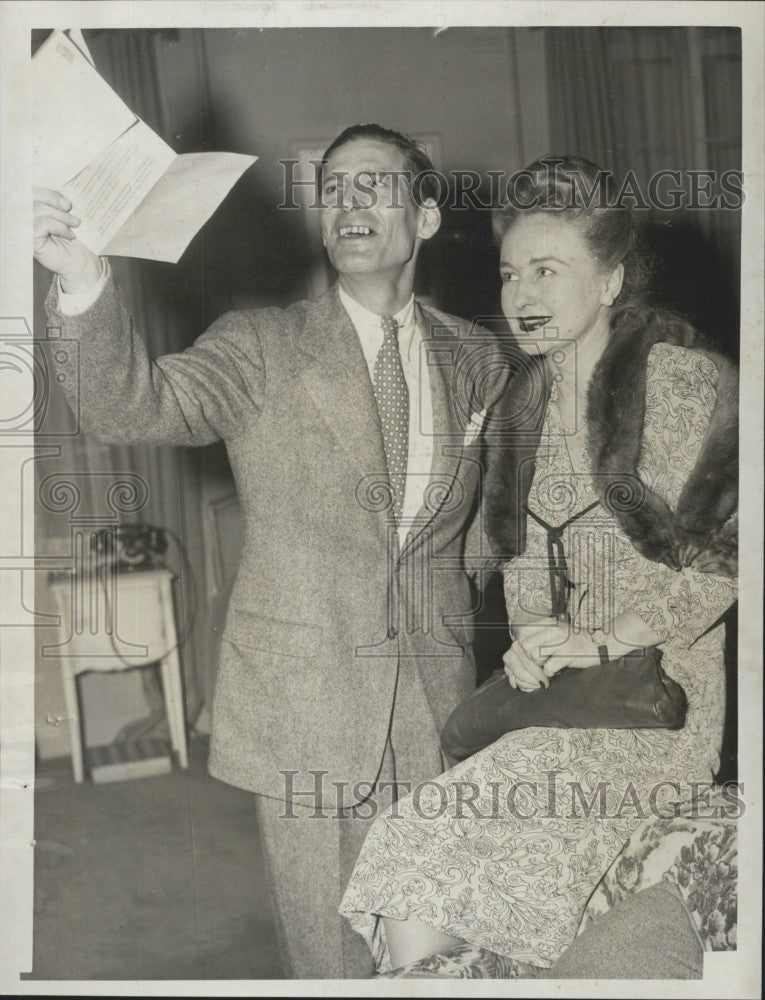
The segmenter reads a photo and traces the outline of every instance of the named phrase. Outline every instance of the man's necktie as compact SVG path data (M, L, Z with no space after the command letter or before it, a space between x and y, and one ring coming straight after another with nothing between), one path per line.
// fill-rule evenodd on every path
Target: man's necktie
M375 360L373 384L382 429L389 479L393 495L393 510L398 523L402 515L408 456L409 404L408 392L401 361L398 342L398 323L393 316L386 315L381 318L383 341Z

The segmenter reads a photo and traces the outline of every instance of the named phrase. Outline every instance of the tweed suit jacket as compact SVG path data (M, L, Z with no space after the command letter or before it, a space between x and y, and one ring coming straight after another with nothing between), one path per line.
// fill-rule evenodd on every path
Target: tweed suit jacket
M508 371L490 335L457 318L417 306L430 375L435 443L431 476L423 486L423 505L400 551L388 514L389 492L383 441L369 372L358 337L334 287L317 300L300 302L288 308L237 311L222 316L186 351L151 360L112 280L96 303L79 316L63 316L49 295L49 318L67 338L79 340L79 387L74 369L64 385L86 431L111 442L202 444L225 439L246 526L241 561L229 605L215 695L209 769L214 776L246 789L284 799L284 771L298 771L294 786L310 784L308 771L325 771L325 787L342 782L342 805L353 805L365 796L353 785L377 778L385 746L400 663L416 665L432 716L421 724L432 728L434 741L451 710L474 688L470 585L465 570L467 528L475 521L482 471L480 419L503 390ZM481 531L469 533L481 549Z

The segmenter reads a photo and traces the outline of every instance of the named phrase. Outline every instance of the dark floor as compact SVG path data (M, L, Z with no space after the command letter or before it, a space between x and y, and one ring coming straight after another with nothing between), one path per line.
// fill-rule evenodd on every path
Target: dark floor
M204 739L191 742L189 771L105 784L73 784L68 760L38 767L35 813L35 908L33 973L27 978L48 980L283 979L257 841L253 796L208 777L205 767L207 749Z

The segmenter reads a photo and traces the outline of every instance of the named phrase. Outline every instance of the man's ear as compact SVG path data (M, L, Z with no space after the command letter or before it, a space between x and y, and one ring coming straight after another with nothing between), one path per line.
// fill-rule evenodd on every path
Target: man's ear
M435 235L441 224L441 215L439 207L434 199L430 198L425 200L419 208L418 236L423 239L428 239Z
M605 283L603 292L602 301L603 305L608 306L612 306L617 298L621 290L624 277L624 265L620 262L608 277Z

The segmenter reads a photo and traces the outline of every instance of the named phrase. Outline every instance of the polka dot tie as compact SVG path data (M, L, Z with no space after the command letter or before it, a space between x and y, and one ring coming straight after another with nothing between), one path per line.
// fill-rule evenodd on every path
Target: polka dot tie
M375 360L373 381L375 395L382 427L383 439L390 483L393 495L393 510L398 523L402 515L408 456L409 398L398 345L398 323L393 316L386 315L381 318L383 341Z

